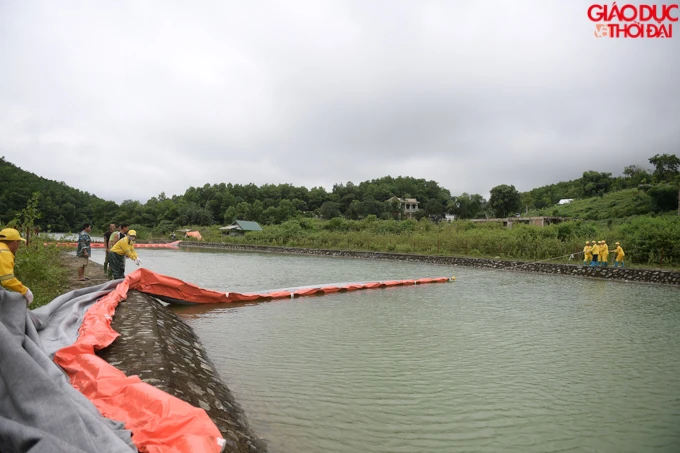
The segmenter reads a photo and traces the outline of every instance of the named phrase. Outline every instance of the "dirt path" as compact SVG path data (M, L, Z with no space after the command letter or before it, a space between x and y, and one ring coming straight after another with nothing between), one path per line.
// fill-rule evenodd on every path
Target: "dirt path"
M76 256L68 253L63 253L61 259L63 266L69 269L68 278L68 288L63 292L66 292L81 288L102 284L109 280L103 269L103 265L90 261L89 262L84 275L90 280L83 281L79 281L77 274L78 260Z

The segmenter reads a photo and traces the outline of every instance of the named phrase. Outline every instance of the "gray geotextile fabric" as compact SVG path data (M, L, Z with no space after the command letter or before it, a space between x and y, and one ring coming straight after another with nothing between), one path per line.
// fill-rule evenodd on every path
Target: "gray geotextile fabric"
M103 417L92 403L83 395L71 386L67 376L51 359L57 350L74 342L85 310L100 297L110 291L118 281L70 292L59 297L47 305L32 312L26 309L25 300L20 294L0 289L0 451L4 453L16 452L27 453L79 453L83 452L128 453L138 451L131 440L131 433L123 428L123 424Z

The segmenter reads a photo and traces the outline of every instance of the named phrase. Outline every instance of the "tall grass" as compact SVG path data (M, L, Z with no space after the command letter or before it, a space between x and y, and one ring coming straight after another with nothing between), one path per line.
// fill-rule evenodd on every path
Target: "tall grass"
M645 215L653 211L652 206L652 199L645 191L638 189L627 189L619 191L607 193L600 197L592 197L580 200L576 200L564 205L554 206L531 212L530 215L540 215L568 217L589 220L606 220L632 216Z
M475 223L467 221L436 224L424 219L420 221L410 220L403 221L379 220L369 216L366 220L355 221L338 218L327 221L306 218L288 221L280 225L264 226L264 231L237 237L222 236L216 227L204 227L199 229L206 241L245 244L374 251L436 255L483 257L498 257L504 259L531 260L545 260L562 257L559 261L568 262L571 254L579 262L585 241L606 240L612 252L618 240L626 252L626 262L658 266L680 267L680 218L676 216L641 216L615 221L571 221L543 227L516 223L510 230L497 223Z
M65 291L68 287L68 269L61 264L60 257L64 250L49 242L44 246L42 238L35 237L29 244L20 246L15 258L15 274L22 283L31 289L35 299L29 308L36 308L46 304Z

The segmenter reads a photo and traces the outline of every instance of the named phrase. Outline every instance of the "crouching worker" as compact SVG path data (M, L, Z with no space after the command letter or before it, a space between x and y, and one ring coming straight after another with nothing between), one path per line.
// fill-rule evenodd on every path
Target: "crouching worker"
M25 242L16 229L7 228L0 231L0 284L3 289L10 291L17 292L24 296L27 306L33 302L33 295L30 289L23 285L21 281L16 278L14 274L15 255L22 241Z
M125 259L126 257L134 261L139 266L141 262L136 253L134 247L134 243L136 239L136 230L130 230L124 238L116 242L109 252L109 268L112 274L113 279L122 279L125 275Z
M618 267L618 266L620 262L621 267L623 268L625 264L624 261L625 254L619 242L616 242L615 246L617 246L614 252L616 255L615 260L614 267Z

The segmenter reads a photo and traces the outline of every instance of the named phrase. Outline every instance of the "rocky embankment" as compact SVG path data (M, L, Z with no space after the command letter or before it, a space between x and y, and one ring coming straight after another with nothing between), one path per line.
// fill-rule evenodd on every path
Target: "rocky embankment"
M229 389L222 381L193 330L161 302L141 292L130 291L127 299L118 304L111 326L120 335L109 347L97 352L99 356L129 376L136 375L143 381L197 407L203 408L218 428L226 441L225 452L250 453L266 453L266 445L252 433L243 411L235 401ZM106 282L102 266L91 262L86 271L86 275L90 280L81 282L71 277L69 290ZM65 255L63 259L65 265L72 269L72 275L76 274L75 256Z
M287 247L265 246L183 241L178 245L186 247L217 248L236 251L282 253L303 255L324 256L369 259L411 261L413 262L505 270L604 279L632 282L657 283L657 284L680 285L680 272L649 269L629 268L615 268L611 265L607 267L585 267L581 265L557 264L542 262L528 262L475 258L390 253L319 249L310 249Z

